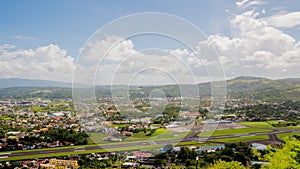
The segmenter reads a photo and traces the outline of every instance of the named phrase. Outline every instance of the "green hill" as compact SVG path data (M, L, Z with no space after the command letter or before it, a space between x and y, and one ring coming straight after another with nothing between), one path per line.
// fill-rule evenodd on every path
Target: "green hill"
M257 77L237 77L226 82L226 86L227 96L238 98L248 98L252 99L272 101L289 100L300 100L300 78L289 78L285 79L273 80L265 78ZM0 88L0 98L30 98L34 97L49 98L72 98L72 89L69 87L36 87L24 86L22 87L16 87ZM162 86L129 86L129 96L133 98L134 97L148 97L151 92L155 89L162 91L166 97L172 97L181 96L180 87L191 88L189 92L193 92L197 91L191 87L195 87L195 85L166 85ZM96 96L101 97L111 97L111 86L96 86L95 89ZM204 83L198 84L199 94L201 96L206 97L211 95L211 82ZM128 92L128 86L121 85L119 86L113 86L114 96L118 96L123 94L124 92Z

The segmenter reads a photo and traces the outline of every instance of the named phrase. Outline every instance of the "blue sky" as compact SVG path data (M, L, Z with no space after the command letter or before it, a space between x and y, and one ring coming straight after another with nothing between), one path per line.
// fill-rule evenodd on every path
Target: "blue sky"
M248 11L254 11L260 14L255 16L255 20L264 20L271 27L291 37L295 40L293 49L297 47L297 43L300 39L300 23L299 19L300 3L296 0L281 1L253 0L210 0L202 1L194 0L190 1L174 0L168 0L164 1L158 0L119 0L101 1L93 0L89 1L51 0L41 2L32 0L24 1L12 1L0 1L0 13L1 17L0 28L0 45L9 45L12 47L5 47L5 52L12 52L22 50L27 51L32 50L36 52L37 48L46 46L53 44L58 51L63 50L66 54L60 54L64 57L69 56L73 58L77 58L79 51L92 34L98 29L111 21L123 16L139 12L160 12L167 13L181 17L189 21L194 24L204 32L208 37L218 35L234 40L233 38L240 38L240 27L236 29L232 24L232 20ZM10 73L14 69L9 66L8 60L3 55L1 59L8 62L4 64L10 68L2 71L7 72L2 78L17 77L22 76L14 72ZM271 74L263 74L252 72L248 70L243 74L236 75L244 75L248 73L252 75L271 77ZM255 57L253 52L244 57L247 59ZM295 72L288 74L283 74L279 77L293 76ZM267 64L259 63L257 66L269 68ZM261 51L257 48L257 53L270 52L265 50ZM290 23L295 21L295 23L285 27L286 22ZM286 73L287 68L282 66L282 70ZM43 78L37 75L37 76L27 78ZM19 55L21 54L11 53L11 55ZM49 78L53 80L62 80L60 79ZM50 66L48 70L55 69ZM136 48L140 44L135 44ZM270 51L273 54L277 52ZM229 70L233 72L238 70ZM291 67L291 71L295 69ZM235 75L231 74L230 77Z
M6 17L2 17L2 21L0 27L0 43L6 43L13 44L20 48L27 48L41 46L51 43L57 44L66 49L74 55L84 43L97 29L113 20L126 15L139 12L161 12L168 13L182 17L188 20L199 27L203 31L207 34L221 33L228 34L230 33L227 21L229 14L224 11L227 9L232 8L236 5L229 0L216 0L203 2L199 1L192 1L188 2L184 1L145 1L135 0L119 1L115 0L109 1L96 1L43 1L43 3L36 1L28 1L24 2L16 1L2 1L0 7L0 15ZM16 36L25 36L24 40L18 40L14 38ZM27 39L26 37L34 38L34 40Z

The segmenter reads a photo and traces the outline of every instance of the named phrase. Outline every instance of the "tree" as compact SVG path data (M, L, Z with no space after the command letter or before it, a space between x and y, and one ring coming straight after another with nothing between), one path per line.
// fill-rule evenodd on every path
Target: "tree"
M158 166L165 166L169 157L167 153L159 153L161 154L157 154L155 157L155 161L154 159L155 162L155 165Z
M283 148L275 151L272 151L272 149L269 149L270 152L269 153L265 155L265 159L271 163L262 167L262 168L267 169L277 169L296 168L300 168L300 141L297 140L293 138L288 138L290 139L287 139L285 144L284 144Z
M167 153L171 153L171 152L173 149L173 145L172 144L168 144L164 146L165 149Z
M210 166L206 169L246 169L245 165L244 167L240 162L234 161L228 162L220 160L218 162L217 160L214 164L208 165Z

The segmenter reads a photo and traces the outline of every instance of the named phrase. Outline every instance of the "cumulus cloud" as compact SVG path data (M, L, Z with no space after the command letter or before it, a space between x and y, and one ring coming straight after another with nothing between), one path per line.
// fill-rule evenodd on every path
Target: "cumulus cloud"
M6 47L2 50L0 50L0 66L1 78L12 78L12 77L33 79L37 79L54 80L71 82L74 66L74 61L73 57L67 55L67 52L56 45L50 44L51 45L35 48L37 49L29 49L25 50L21 49L12 51L6 50L14 46L9 45L3 45Z
M6 50L15 48L15 46L13 45L7 44L3 44L1 45L0 46L0 52L2 52Z
M234 26L239 29L238 35L232 38L220 35L210 35L206 41L200 42L197 48L201 51L206 51L209 49L209 45L213 45L218 52L225 69L225 73L229 75L242 75L249 74L247 75L266 76L276 78L276 76L280 76L282 71L287 72L290 68L291 70L300 65L299 59L300 53L299 43L294 38L271 26L265 21L258 18L259 13L252 10L243 13L234 17L230 22ZM299 72L290 72L293 77Z
M267 18L264 18L265 21L270 25L275 26L273 27L286 28L292 28L300 25L300 12L284 12L279 14L273 15Z
M78 69L76 69L76 81L93 83L95 81L99 84L127 84L133 82L143 84L164 84L175 83L178 81L185 83L190 82L191 77L189 67L185 64L184 59L189 53L187 49L164 50L156 49L145 49L141 51L136 50L132 41L118 36L108 36L102 40L90 41L82 51L82 54L78 61Z
M105 39L101 40L95 40L90 42L85 46L85 50L83 51L82 58L85 61L93 61L91 62L102 60L100 59L105 59L111 61L117 61L115 62L121 61L124 57L134 55L136 54L136 52L133 48L134 46L131 40L127 40L122 38L123 37L116 36L112 35L114 36L107 36Z
M252 7L250 6L261 5L265 4L267 3L261 0L243 0L241 1L236 2L237 7L246 9L247 8Z
M171 50L170 53L172 55L182 57L187 56L189 53L187 49L181 49L183 50L179 49L174 49L176 50Z

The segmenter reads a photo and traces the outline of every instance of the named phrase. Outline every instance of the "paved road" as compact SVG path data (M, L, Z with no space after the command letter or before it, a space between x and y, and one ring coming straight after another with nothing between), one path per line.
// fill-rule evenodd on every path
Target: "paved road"
M181 142L192 141L205 141L209 140L226 138L245 137L249 136L270 135L274 135L284 133L296 132L300 132L300 130L275 130L277 131L267 132L261 132L246 134L241 134L225 135L221 136L201 137L186 137L182 140L178 139L172 140L165 140L153 142L149 141L135 143L131 143L117 144L112 145L94 146L78 148L67 148L52 150L41 150L22 152L0 153L0 158L4 158L20 156L25 156L43 154L59 153L64 152L78 152L88 150L95 150L113 148L121 148L135 146L142 146L160 144L165 144Z

